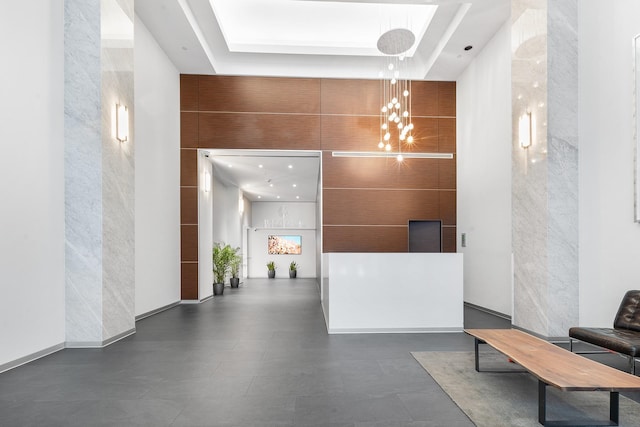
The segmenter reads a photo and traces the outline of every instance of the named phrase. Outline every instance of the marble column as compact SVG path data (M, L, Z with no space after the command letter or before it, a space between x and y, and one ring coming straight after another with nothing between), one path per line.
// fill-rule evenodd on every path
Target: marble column
M134 242L134 189L133 80L133 33L134 11L133 0L65 0L65 146L66 340L69 347L99 347L114 341L135 331ZM126 141L119 141L115 136L115 104L127 105L130 132Z
M579 303L578 262L578 54L577 34L578 8L577 0L557 2L542 0L512 0L512 101L513 133L512 178L512 239L514 260L513 325L547 337L567 336L569 327L578 324ZM531 126L531 146L524 148L527 143L529 126Z

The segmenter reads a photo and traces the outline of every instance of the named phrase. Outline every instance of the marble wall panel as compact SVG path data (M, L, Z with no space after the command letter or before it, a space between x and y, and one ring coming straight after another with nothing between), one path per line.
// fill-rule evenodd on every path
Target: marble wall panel
M569 326L577 324L578 304L578 244L577 221L578 216L577 189L578 184L577 71L577 1L549 2L545 0L513 0L512 5L512 101L513 131L512 182L512 239L514 258L514 303L513 324L548 337L567 336ZM532 116L532 144L527 150L520 146L519 120L526 112Z
M102 0L103 7L119 8L119 13L102 14L102 26L123 29L121 34L113 34L103 31L101 43L102 121L102 148L103 238L103 277L102 324L103 342L112 338L135 329L135 231L134 227L135 219L134 211L135 203L135 175L134 158L135 136L132 124L134 120L133 53L133 0ZM127 141L121 142L114 138L111 131L114 121L115 104L124 104L129 110L129 136Z
M100 0L67 0L65 5L65 205L66 309L66 342L98 342L102 340L101 322L102 316L102 191L101 158L100 49Z
M549 336L566 336L570 327L578 324L579 306L579 280L578 219L579 215L578 190L578 72L578 9L577 0L569 0L560 2L548 2L548 57L549 69L547 85L548 89L547 103L548 107L548 137L549 213L549 239L548 243L549 259L549 280L551 291L549 297Z
M133 81L133 0L67 0L65 4L65 141L66 303L66 340L68 346L98 346L135 328L134 295L134 188ZM126 104L129 110L129 141L119 143L114 136L114 117L116 103ZM109 31L114 28L124 29L125 34L115 34Z

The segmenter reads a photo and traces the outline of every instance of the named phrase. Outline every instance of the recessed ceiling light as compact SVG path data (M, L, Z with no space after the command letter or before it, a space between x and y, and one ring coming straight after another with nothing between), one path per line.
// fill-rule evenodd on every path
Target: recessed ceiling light
M293 165L289 164L291 165L288 165L288 168L291 169L293 168Z
M296 196L296 199L300 199L300 196Z
M259 199L263 198L259 195L258 198Z
M271 182L270 187L274 187L274 183L273 185Z
M232 165L230 164L226 165L230 168L232 168Z
M297 188L297 184L296 184L291 185L295 188L296 186Z
M258 165L259 168L263 168L263 165L261 164Z
M277 199L280 199L280 196L277 196Z

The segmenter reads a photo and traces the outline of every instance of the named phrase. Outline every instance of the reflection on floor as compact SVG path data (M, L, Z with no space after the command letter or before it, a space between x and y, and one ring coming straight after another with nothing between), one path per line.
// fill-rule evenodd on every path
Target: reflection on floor
M473 426L470 421L410 355L410 351L472 351L473 341L463 333L417 334L327 335L315 279L249 279L238 289L225 289L224 295L198 305L182 305L137 322L137 334L102 349L67 349L0 375L0 425L5 426L43 425L48 426L144 425L155 426L414 426ZM509 327L509 321L473 309L465 308L465 327Z

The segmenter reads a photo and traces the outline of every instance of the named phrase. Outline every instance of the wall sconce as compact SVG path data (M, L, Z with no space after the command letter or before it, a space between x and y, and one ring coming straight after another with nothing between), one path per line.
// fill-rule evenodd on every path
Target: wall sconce
M532 112L527 112L521 116L519 120L519 143L521 148L525 149L529 148L532 144Z
M204 185L203 185L205 193L210 191L211 180L211 177L208 171L205 171L204 176Z
M244 212L244 200L242 195L240 195L239 200L239 212L241 216Z
M127 107L121 104L116 104L116 139L121 142L125 142L128 140L129 132L129 120L128 111Z

